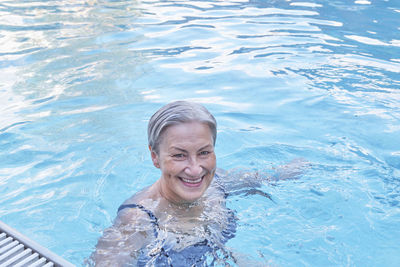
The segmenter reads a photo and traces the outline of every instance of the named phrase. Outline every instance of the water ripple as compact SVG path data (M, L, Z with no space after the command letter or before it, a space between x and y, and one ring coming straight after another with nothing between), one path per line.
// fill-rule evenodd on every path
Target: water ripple
M284 266L313 265L387 265L398 260L398 209L400 201L400 104L400 41L398 21L400 8L396 1L256 1L126 1L68 0L64 1L1 1L0 7L0 216L18 229L25 229L31 237L79 264L90 254L101 231L112 222L117 206L132 193L153 182L160 175L152 166L146 146L145 128L149 117L161 104L177 99L187 99L206 104L217 118L219 126L217 149L220 167L262 170L269 175L295 158L306 158L312 165L301 179L262 185L260 191L271 197L274 202L260 195L237 195L227 200L240 219L236 236L227 245L239 259Z

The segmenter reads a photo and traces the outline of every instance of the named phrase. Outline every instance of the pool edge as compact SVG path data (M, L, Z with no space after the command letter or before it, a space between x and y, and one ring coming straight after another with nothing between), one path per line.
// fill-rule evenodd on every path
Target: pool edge
M29 248L43 257L52 262L57 266L66 267L75 267L75 265L69 262L60 256L51 251L24 235L19 232L13 228L9 226L0 220L0 231L5 233L22 244L27 248Z

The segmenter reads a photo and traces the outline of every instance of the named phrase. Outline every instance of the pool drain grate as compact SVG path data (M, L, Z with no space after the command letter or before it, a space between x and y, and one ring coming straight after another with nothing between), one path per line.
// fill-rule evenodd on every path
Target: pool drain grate
M28 266L31 267L49 267L53 266L56 267L60 266L65 267L75 266L54 253L38 244L15 230L4 223L0 221L0 267L24 267Z

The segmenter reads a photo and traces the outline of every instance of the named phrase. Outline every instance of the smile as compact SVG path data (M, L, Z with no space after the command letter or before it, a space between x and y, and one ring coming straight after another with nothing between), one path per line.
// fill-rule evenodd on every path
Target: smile
M189 179L181 177L179 177L183 182L185 185L190 186L198 186L202 181L204 177L203 175L202 177L200 177L196 179Z

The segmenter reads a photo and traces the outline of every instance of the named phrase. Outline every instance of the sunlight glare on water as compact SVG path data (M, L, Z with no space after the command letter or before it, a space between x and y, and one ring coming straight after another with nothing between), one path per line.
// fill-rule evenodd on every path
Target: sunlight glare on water
M311 164L300 179L265 183L261 190L270 196L238 194L226 200L239 219L236 236L225 244L241 264L281 266L399 266L400 220L400 84L400 4L397 0L367 1L274 1L105 1L100 0L60 1L10 1L0 2L0 219L79 266L89 257L104 229L111 225L119 205L135 192L155 181L160 175L152 165L147 148L146 130L148 118L162 105L176 99L193 100L204 104L218 120L217 156L219 168L260 171L272 174L280 166L300 157Z

